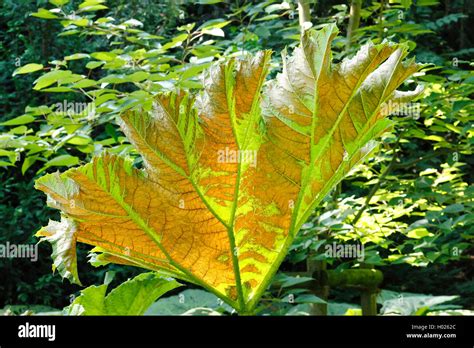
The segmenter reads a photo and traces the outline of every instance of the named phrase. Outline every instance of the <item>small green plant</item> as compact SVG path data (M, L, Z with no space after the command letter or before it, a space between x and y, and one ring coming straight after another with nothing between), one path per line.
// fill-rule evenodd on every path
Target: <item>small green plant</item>
M113 273L107 273L104 284L97 286L91 286L81 291L81 295L74 299L70 305L63 310L64 314L71 315L143 315L150 306L160 297L164 294L180 286L178 282L161 277L152 271L147 273L143 273L132 279L128 280L112 290L107 294L108 287L113 278Z

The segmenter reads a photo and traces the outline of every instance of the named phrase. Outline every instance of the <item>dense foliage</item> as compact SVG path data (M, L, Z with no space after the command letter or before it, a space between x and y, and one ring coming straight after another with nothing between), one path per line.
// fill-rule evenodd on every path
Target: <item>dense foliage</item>
M470 17L474 11L467 1L361 1L360 24L347 39L346 33L351 21L348 4L331 1L309 2L310 18L315 28L334 21L342 31L332 44L334 62L353 54L369 40L378 45L385 39L405 44L420 63L431 63L403 87L409 91L416 82L425 86L423 94L409 109L389 109L398 126L386 135L369 160L355 169L321 204L303 226L277 276L260 303L259 311L276 314L312 312L328 300L327 314L358 314L358 290L336 286L328 293L320 283L312 286L313 271L377 268L385 275L378 298L380 313L436 313L436 305L453 300L447 308L454 311L460 308L473 309L472 244L473 235L472 136L474 77L469 59L474 50L468 34ZM44 174L86 163L105 149L112 154L132 156L136 167L143 166L141 158L120 131L117 116L139 105L146 109L156 94L176 89L194 92L203 88L199 75L213 63L265 49L275 50L270 63L273 68L281 64L280 54L286 46L295 47L301 39L297 3L270 1L112 1L88 0L83 2L62 0L38 1L38 5L8 0L1 4L2 30L2 80L0 128L0 209L2 220L0 243L32 244L38 242L33 234L51 218L58 219L60 215L43 205L44 196L33 190L33 181ZM19 313L26 308L39 311L48 310L38 305L62 308L69 303L70 295L83 288L63 282L60 276L51 274L50 248L41 242L37 263L22 259L0 259L0 303ZM97 269L86 264L89 248L81 246L78 255L79 274L84 285L100 284L107 268L116 272L113 282L117 284L140 272L127 266L108 265ZM181 303L181 298L211 295L195 290L186 290L181 294L158 301L149 311L155 314L174 308L178 314L193 309ZM365 246L363 260L353 257L328 257L327 249L340 244ZM209 298L208 311L228 312L232 310ZM95 266L105 263L94 252L90 257ZM456 295L460 297L432 297L428 295ZM280 69L271 69L271 77Z

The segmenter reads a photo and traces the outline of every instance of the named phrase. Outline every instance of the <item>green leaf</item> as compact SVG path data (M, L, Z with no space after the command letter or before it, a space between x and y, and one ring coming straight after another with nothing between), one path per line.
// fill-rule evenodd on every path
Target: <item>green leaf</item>
M63 58L67 61L72 60L77 60L91 57L87 54L81 53L75 53L77 54L70 55Z
M60 87L53 87L41 89L42 92L59 93L74 92L74 89L67 87L62 86Z
M23 176L29 168L37 161L38 157L39 156L27 156L24 160L21 169Z
M443 212L451 214L458 213L462 212L466 210L463 204L457 203L456 203L448 206L443 209Z
M32 13L31 16L32 16L45 19L54 19L59 17L57 16L51 12L43 8L39 8L37 13Z
M115 94L111 93L106 93L101 95L95 99L95 105L98 106L99 106L104 103L110 100L117 100L117 96Z
M409 231L408 230L407 237L415 239L419 239L423 238L427 236L433 236L433 234L429 232L426 228L422 227L419 227Z
M381 315L414 315L418 311L424 308L427 309L431 309L436 308L437 305L457 299L460 296L435 296L410 293L400 293L388 292L391 294L385 295L386 300L381 302L383 305L381 309ZM382 290L383 294L386 290Z
M287 10L290 9L290 6L288 2L284 1L282 3L278 4L273 4L266 7L265 10L266 13L271 13L277 11Z
M64 309L66 313L72 315L143 315L153 302L166 293L182 285L171 279L166 279L152 272L141 274L134 278L123 283L106 295L107 285L93 286L81 291L81 295L68 307Z
M116 84L118 84L130 82L139 82L144 80L149 76L149 72L139 71L134 73L127 75L112 74L105 77L100 80L99 79L99 83L103 83L106 82Z
M423 137L424 140L429 140L439 142L445 142L446 140L446 139L440 136L436 135L431 135Z
M78 10L78 13L85 12L91 12L106 9L108 9L108 7L104 5L93 5L91 6L87 6L82 8Z
M92 57L98 60L106 61L110 61L114 60L117 56L117 55L111 52L95 52L91 54L91 58Z
M45 167L60 166L73 166L78 164L79 162L79 158L74 156L68 155L60 155L46 162Z
M142 27L143 25L143 23L135 19L130 19L126 21L123 24L130 26L135 26Z
M107 283L99 286L91 286L81 291L81 295L75 299L73 303L69 307L64 308L64 314L78 316L82 315L86 316L95 315L102 315L106 312L105 307L105 300L107 288Z
M282 287L292 287L296 285L306 283L315 280L311 277L299 276L289 276L283 273L280 273L275 279L275 284Z
M73 29L74 30L69 30L59 33L58 36L67 36L74 35L80 33L80 31L79 30Z
M96 81L89 79L83 79L71 85L72 88L86 88L90 87L95 86L97 85L97 81Z
M86 68L91 69L95 69L100 66L104 64L104 62L100 61L101 62L94 61L92 62L90 62L86 64Z
M181 46L182 42L186 40L187 39L189 35L187 33L183 33L174 37L171 41L165 44L162 48L165 50L172 48Z
M204 30L208 30L212 29L217 28L219 29L224 27L231 23L231 21L226 21L222 19L212 19L214 20L210 20L202 24L198 29Z
M9 130L8 133L11 134L24 134L32 132L32 130L29 130L26 126L22 125L22 126L15 127Z
M50 113L51 113L52 110L50 106L42 105L41 106L35 107L27 106L25 110L26 113L31 114L36 116L39 115L46 115Z
M0 123L0 126L13 126L27 124L35 121L35 117L31 115L25 114L26 115L19 116L10 120Z
M332 316L336 315L337 316L345 315L347 313L352 313L356 312L360 310L360 306L355 304L345 303L340 303L330 302L328 305L328 315Z
M208 5L220 3L224 1L225 0L197 0L197 4L198 3L202 5Z
M177 87L184 87L184 88L189 90L194 89L202 89L203 86L201 82L198 82L190 80L184 80L186 81L181 81L177 83Z
M186 79L197 76L199 74L204 70L210 66L210 62L209 64L191 65L187 67L181 75L181 79Z
M16 157L16 153L13 151L8 151L0 148L0 156L13 157L11 156Z
M53 84L57 82L62 79L72 76L72 72L67 70L54 70L52 71L47 73L38 78L35 82L33 89L38 90L40 90Z
M262 21L266 21L276 19L280 17L279 15L273 14L271 15L269 15L256 19L257 22Z
M344 314L344 315L349 316L362 316L362 309L356 308L349 308Z
M11 162L1 161L0 159L0 167L7 167L14 166L14 164L10 163Z
M223 30L219 28L213 28L211 29L206 29L202 30L203 34L205 34L213 36L224 37L225 35L225 34Z
M72 144L74 145L81 146L89 144L93 140L88 136L78 134L80 135L76 135L67 141L68 144Z
M15 76L19 74L25 74L37 71L43 69L43 65L41 64L31 63L17 69L14 71L12 76Z
M134 82L139 82L145 80L149 75L149 73L144 71L140 71L127 75L125 77L127 81Z
M85 18L80 18L82 19L78 19L71 21L71 24L81 27L85 27L85 26L89 25L89 19Z
M70 0L49 0L50 3L59 7L60 7L68 3L69 3Z
M206 291L195 289L188 289L183 291L178 295L165 298L159 300L150 306L144 315L184 315L196 313L198 308L204 309L203 308L212 310L212 313L218 313L218 311L225 312L232 312L232 308L223 302L215 295Z
M296 296L295 301L295 303L316 303L323 304L327 303L326 301L312 294L304 294Z
M99 5L106 2L106 0L86 0L79 5L79 9L82 9L87 7Z

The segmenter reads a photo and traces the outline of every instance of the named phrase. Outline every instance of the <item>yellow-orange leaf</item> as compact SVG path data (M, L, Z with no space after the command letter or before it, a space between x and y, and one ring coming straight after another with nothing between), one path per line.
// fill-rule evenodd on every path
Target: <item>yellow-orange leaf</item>
M63 212L66 220L74 222L74 240L93 245L103 253L102 261L135 265L202 285L242 312L252 311L282 261L296 233L317 204L348 171L371 151L374 139L390 127L385 105L408 100L420 92L399 92L395 89L420 68L412 61L402 62L407 53L405 46L385 44L365 46L352 58L335 65L331 61L331 43L338 30L333 24L318 31L309 31L290 57L283 55L283 72L265 85L271 53L265 51L244 59L214 66L203 74L204 90L195 97L183 92L157 95L151 112L136 110L121 116L121 127L143 158L144 169L134 168L128 160L105 153L85 166L59 174L50 174L38 180L36 187L47 193L51 203Z

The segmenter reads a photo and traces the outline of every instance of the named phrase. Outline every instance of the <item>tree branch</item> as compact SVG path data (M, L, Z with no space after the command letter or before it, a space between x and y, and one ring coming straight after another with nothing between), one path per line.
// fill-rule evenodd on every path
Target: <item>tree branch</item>
M360 23L360 14L362 6L362 0L352 0L350 10L350 14L348 26L347 31L347 35L346 50L349 50L352 44L354 33L359 27Z
M299 22L300 26L301 34L303 34L306 28L305 25L306 22L311 22L311 17L309 4L310 0L298 0L298 6Z

